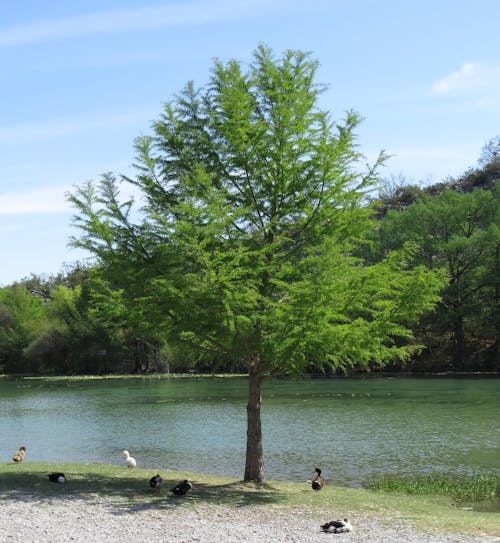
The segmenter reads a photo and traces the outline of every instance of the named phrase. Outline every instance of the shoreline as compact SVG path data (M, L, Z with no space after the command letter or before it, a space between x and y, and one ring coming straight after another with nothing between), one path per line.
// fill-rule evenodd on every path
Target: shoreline
M73 374L69 375L53 374L48 375L28 373L0 374L0 379L50 380L54 381L67 380L98 380L127 378L132 379L157 378L166 379L193 378L244 379L248 378L248 373L205 373L151 372L149 373L136 373L122 374L118 373L100 374ZM328 375L320 374L304 374L303 380L316 379L345 379L367 380L381 378L481 378L496 379L500 378L500 372L494 371L438 371L434 372L426 371L419 372L415 371L403 371L399 372L381 371L341 374ZM283 377L269 377L269 380L286 380L291 378Z
M133 503L129 499L104 497L99 494L91 494L84 498L78 495L51 496L13 491L7 495L1 494L0 523L2 541L30 543L86 543L90 542L149 543L156 540L169 543L188 543L192 542L213 543L310 543L337 541L363 543L494 543L500 541L500 537L482 534L471 535L417 528L398 517L398 512L382 516L346 510L336 511L311 509L305 506L263 505L227 505L197 502L189 497L182 499L168 499L147 503ZM353 526L353 532L338 534L324 534L320 528L321 523L348 516Z
M313 492L309 484L271 480L259 486L236 479L159 468L164 484L159 490L150 489L149 480L159 469L141 468L129 469L125 467L99 463L85 463L9 462L0 464L0 541L11 542L110 541L127 542L118 532L143 534L146 542L154 535L154 524L189 528L189 539L176 538L177 532L164 541L180 542L199 541L220 543L224 541L244 543L290 541L300 542L323 541L322 537L340 538L344 541L399 543L469 543L500 542L500 513L485 513L458 507L450 498L430 495L415 495L327 485L319 492ZM354 528L353 534L322 534L320 526L327 521L349 518ZM188 478L195 487L185 498L179 498L168 492L177 482ZM63 484L53 484L46 475L52 471L63 472L67 481ZM81 538L73 529L80 524L86 527L86 538ZM107 538L101 535L102 526L115 526ZM130 537L130 543L143 540Z

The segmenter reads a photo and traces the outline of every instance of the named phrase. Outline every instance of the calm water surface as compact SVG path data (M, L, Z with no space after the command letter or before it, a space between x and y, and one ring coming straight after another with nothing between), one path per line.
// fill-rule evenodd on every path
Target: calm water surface
M264 385L262 412L266 474L268 478L301 481L311 478L313 467L320 466L331 483L359 486L370 475L386 473L413 474L436 470L469 474L484 470L500 473L500 380L476 378L386 378L352 379L338 378L298 381L271 381ZM150 378L46 381L42 379L0 380L0 461L8 461L19 445L27 445L26 461L73 461L122 463L121 452L126 447L142 467L167 468L241 477L244 470L247 380L240 378Z

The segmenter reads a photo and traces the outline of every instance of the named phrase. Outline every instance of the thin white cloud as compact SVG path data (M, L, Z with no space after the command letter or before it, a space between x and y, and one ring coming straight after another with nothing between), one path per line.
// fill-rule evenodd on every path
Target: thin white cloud
M387 152L391 157L386 165L389 172L402 172L410 178L427 182L445 179L450 176L460 175L469 168L474 166L480 153L482 142L465 142L446 145L438 145L412 146L412 145L388 148Z
M282 5L282 0L202 0L188 3L181 2L169 5L159 5L126 10L109 10L97 12L61 19L44 20L8 28L0 29L0 48L9 48L32 43L70 39L90 35L126 32L153 28L203 24L234 20L258 14L263 7L277 8L277 4Z
M43 189L30 189L21 191L5 193L0 193L0 220L3 216L22 215L49 214L75 212L76 210L68 200L66 196L68 192L74 193L77 185L81 184L81 181L75 184L71 184L67 183L48 187ZM136 187L128 183L119 183L120 201L133 200L140 203L142 199L142 192Z
M61 186L38 190L21 191L12 193L0 194L0 215L36 214L50 214L70 211L70 204L66 201L65 194L69 187L67 186Z
M478 91L482 92L486 90L497 89L500 83L500 64L492 64L472 62L465 62L459 69L434 82L432 85L433 92L440 95L448 95L460 92Z
M479 71L479 65L476 63L466 62L457 70L433 83L432 87L433 91L439 94L446 94L465 87L475 86L476 81Z
M433 160L437 159L446 160L459 160L463 159L464 155L470 155L472 152L477 154L478 150L476 145L466 145L434 146L422 146L408 147L389 149L388 154L403 160L413 159L428 160Z
M487 110L491 112L495 110L500 110L500 88L499 88L487 95L481 96L474 100L473 104L475 108L480 110L482 109Z
M153 111L140 110L123 113L119 113L112 115L89 118L67 118L27 123L20 123L8 126L0 127L0 143L7 143L9 144L30 141L36 141L43 140L80 133L99 130L111 130L132 124L143 123L152 118Z

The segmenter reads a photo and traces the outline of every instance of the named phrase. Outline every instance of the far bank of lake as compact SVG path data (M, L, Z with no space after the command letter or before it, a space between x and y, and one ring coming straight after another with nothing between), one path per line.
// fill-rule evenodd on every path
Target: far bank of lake
M274 380L264 384L262 412L266 474L270 479L304 481L312 477L314 467L321 467L331 484L358 486L370 476L385 473L411 475L435 471L466 475L488 470L500 475L500 378L407 377L378 377L363 379L337 378L296 381ZM242 378L148 376L143 378L49 379L0 379L0 461L9 461L17 446L27 445L26 461L122 463L121 450L128 449L141 467L166 468L241 477L244 469L247 379Z

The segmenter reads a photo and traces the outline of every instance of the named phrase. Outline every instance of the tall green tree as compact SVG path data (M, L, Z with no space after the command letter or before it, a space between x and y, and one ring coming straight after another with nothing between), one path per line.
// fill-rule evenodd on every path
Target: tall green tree
M98 184L85 184L68 197L78 211L73 222L83 233L72 242L93 252L110 277L141 307L142 316L172 343L183 342L219 358L236 360L248 370L247 443L244 479L261 482L264 478L261 419L261 388L264 378L279 374L298 374L307 366L342 368L377 363L407 355L413 348L409 325L435 302L440 280L438 274L411 266L412 254L406 248L369 267L354 255L354 249L372 226L363 200L377 179L377 169L384 157L360 174L362 157L357 151L355 130L361 118L350 111L342 121L334 122L329 113L318 108L323 87L314 81L318 63L302 51L287 51L277 60L270 49L259 46L248 69L236 61L215 61L208 86L197 90L191 82L165 106L164 112L154 126L154 134L136 139L137 177L125 179L140 189L142 206L137 210L131 201L121 201L117 179L107 173Z
M5 372L24 373L31 369L27 367L24 352L29 345L42 331L45 327L45 314L42 296L32 295L27 288L22 285L13 285L0 289L0 370Z
M425 194L417 202L404 211L390 211L378 229L380 245L384 250L398 248L409 242L415 243L417 258L431 269L442 267L447 273L448 283L442 294L438 317L442 337L449 331L453 338L454 355L453 368L457 370L463 369L466 364L466 336L478 331L484 337L495 338L494 342L498 344L498 332L500 328L498 315L499 303L499 270L500 187L496 186L491 190L478 189L465 193L448 188L436 196Z

